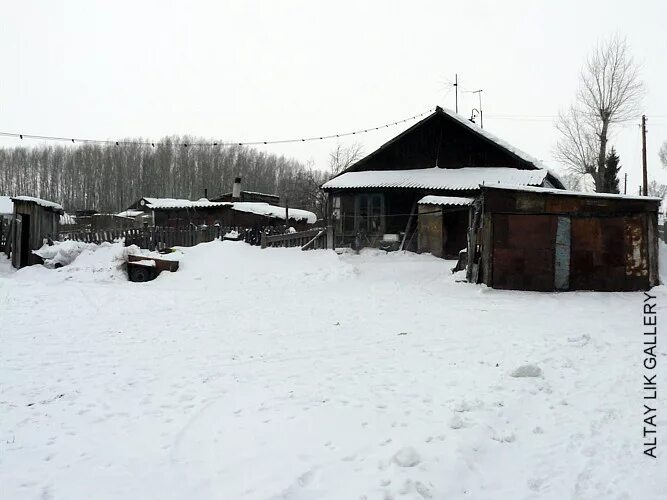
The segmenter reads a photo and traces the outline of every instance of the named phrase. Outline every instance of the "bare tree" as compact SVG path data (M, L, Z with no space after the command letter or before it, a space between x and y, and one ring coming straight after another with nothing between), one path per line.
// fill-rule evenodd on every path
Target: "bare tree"
M667 168L667 141L664 141L659 151L659 157L660 161L663 166L663 167Z
M649 182L647 189L649 196L664 198L667 194L667 185L661 184L654 180Z
M336 146L329 154L329 169L331 176L336 175L346 169L361 158L363 154L363 146L359 143L355 142L348 146L344 146L339 143Z
M597 192L608 192L609 188L606 165L607 145L613 124L633 118L640 113L644 87L639 75L639 67L630 54L626 39L616 36L598 45L586 61L580 75L580 88L577 94L575 104L570 107L568 111L560 114L556 126L561 135L556 147L555 156L571 170L581 176L591 175Z

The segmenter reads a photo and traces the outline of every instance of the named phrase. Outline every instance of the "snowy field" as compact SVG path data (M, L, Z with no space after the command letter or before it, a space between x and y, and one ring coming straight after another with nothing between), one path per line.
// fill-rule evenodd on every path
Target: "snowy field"
M373 252L339 256L332 252L257 248L234 242L215 242L181 250L181 270L148 283L130 283L116 266L123 251L118 244L82 254L70 265L53 271L37 265L14 273L3 255L0 261L0 499L361 499L650 499L667 498L667 380L665 376L667 337L659 335L659 460L644 457L642 430L642 293L541 293L501 291L459 282L449 271L454 263L423 255ZM660 310L667 307L667 288L654 288Z

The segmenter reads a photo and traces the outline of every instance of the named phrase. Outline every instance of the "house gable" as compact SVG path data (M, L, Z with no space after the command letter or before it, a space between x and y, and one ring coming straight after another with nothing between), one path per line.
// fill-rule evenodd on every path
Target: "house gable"
M438 107L433 113L383 145L375 151L348 168L346 172L370 170L420 169L438 166L442 168L483 167L509 167L521 169L537 169L536 161L461 117Z

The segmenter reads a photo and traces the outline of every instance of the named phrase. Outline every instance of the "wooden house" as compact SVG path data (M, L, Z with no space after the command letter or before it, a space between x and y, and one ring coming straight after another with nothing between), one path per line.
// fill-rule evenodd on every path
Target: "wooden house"
M565 191L530 187L500 186L483 186L479 197L472 205L468 252L467 278L469 282L484 283L495 288L521 290L553 291L576 290L624 291L646 290L659 283L658 268L658 214L661 198Z
M41 258L33 254L33 250L37 250L50 240L57 240L59 228L59 220L64 211L59 204L37 198L25 196L11 197L14 205L14 213L13 228L11 238L11 245L12 265L17 268L41 263Z
M555 175L540 166L540 162L457 114L438 107L434 112L327 182L321 187L328 195L330 216L333 222L336 246L382 246L387 242L399 240L401 249L420 250L417 227L434 232L421 240L426 246L422 250L454 258L465 245L468 222L468 206L460 204L460 198L472 198L478 194L481 186L501 183L523 186L539 186L563 189L563 184ZM430 210L422 209L421 214L432 216L419 223L420 201L430 195L442 197ZM439 216L426 212L440 212Z

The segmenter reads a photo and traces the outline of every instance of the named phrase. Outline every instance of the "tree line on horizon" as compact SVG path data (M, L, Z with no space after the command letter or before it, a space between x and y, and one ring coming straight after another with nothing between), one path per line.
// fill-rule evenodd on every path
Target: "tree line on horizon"
M287 199L290 206L312 210L320 215L322 210L319 186L328 179L328 174L296 160L264 152L245 146L182 146L203 141L193 137L170 136L152 146L145 144L124 144L38 145L31 147L0 147L0 195L29 195L60 203L69 211L92 209L102 212L118 212L145 196L196 199L204 197L205 191L212 198L231 191L234 180L239 175L242 179L242 189L280 195L282 204Z

